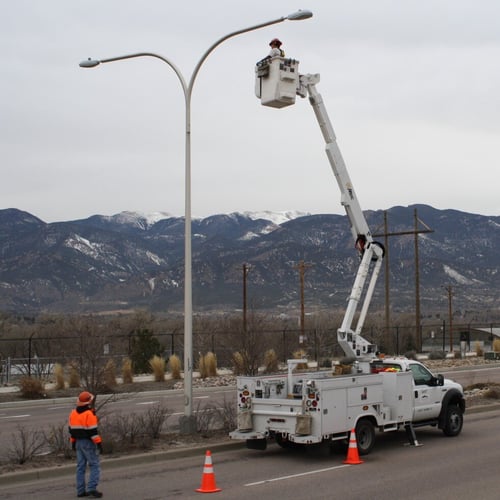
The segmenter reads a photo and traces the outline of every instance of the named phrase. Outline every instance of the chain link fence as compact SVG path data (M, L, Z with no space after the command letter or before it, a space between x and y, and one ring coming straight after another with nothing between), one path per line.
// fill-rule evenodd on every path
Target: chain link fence
M93 334L89 336L80 333L76 335L41 337L33 334L26 338L0 338L0 383L7 384L23 376L29 376L46 379L50 378L55 364L81 366L90 359L103 365L113 358L117 367L121 366L124 359L131 357L134 338L134 334L118 335ZM197 332L193 333L193 360L196 366L199 356L211 351L216 355L218 367L232 369L234 352L243 350L252 351L259 359L263 359L265 351L273 349L279 361L284 363L298 354L316 362L318 367L331 367L331 361L344 355L337 342L336 329L291 329L251 331ZM446 321L438 323L422 325L419 337L422 343L422 352L442 351L446 352L480 350L484 351L491 350L493 341L500 333L500 324L454 324L451 333ZM414 326L396 326L387 328L373 326L366 328L362 335L370 342L376 344L381 352L398 355L417 350L417 339ZM182 332L166 332L153 334L160 344L164 360L175 354L182 360L184 356L184 337Z

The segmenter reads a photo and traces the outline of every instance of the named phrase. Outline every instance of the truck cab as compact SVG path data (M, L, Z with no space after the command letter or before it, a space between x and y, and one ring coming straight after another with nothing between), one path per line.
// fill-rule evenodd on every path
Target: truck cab
M428 368L418 361L405 358L383 358L372 363L372 373L383 371L408 371L412 373L413 383L413 412L412 425L416 427L426 425L437 425L446 434L452 436L459 434L463 423L463 414L465 410L465 401L462 386L444 377L440 374L434 375Z

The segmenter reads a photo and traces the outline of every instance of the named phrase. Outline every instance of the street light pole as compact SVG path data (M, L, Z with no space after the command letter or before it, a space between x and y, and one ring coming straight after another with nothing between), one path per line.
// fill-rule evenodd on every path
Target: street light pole
M184 415L180 420L180 432L186 434L196 432L196 421L192 411L192 383L193 367L192 322L193 318L192 299L192 225L191 202L191 101L193 86L201 66L213 50L229 38L288 20L304 20L312 17L312 12L308 10L299 10L286 16L232 32L222 37L212 44L201 57L195 67L188 84L179 69L170 60L155 53L145 52L98 60L90 58L80 63L80 67L87 68L97 67L99 64L140 57L153 57L161 60L170 66L176 74L181 84L185 99L185 241L184 284Z

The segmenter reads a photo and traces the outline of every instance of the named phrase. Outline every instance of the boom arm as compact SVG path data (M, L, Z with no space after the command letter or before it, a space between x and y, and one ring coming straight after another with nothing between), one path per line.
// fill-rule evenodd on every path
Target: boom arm
M359 361L368 361L375 357L376 347L361 336L363 326L382 264L384 249L380 244L374 241L356 195L344 161L337 143L335 134L322 98L316 89L316 85L319 81L319 75L308 75L299 76L299 87L297 93L303 97L308 95L326 143L326 153L341 192L341 203L344 207L350 222L352 234L357 248L361 255L361 261L350 296L342 324L337 332L338 342L347 356L354 357ZM361 310L355 331L352 326L357 308L361 300L367 281L368 282Z
M299 76L299 88L297 93L303 97L308 95L326 144L326 153L339 187L341 196L340 201L346 211L351 227L351 232L355 242L356 248L361 253L361 262L351 292L342 324L337 331L337 338L340 345L347 356L352 356L361 361L375 357L376 346L370 343L360 335L363 326L383 260L384 250L382 246L373 240L371 233L360 205L339 148L332 125L321 96L316 89L316 85L319 81L319 75L308 75ZM361 310L355 330L352 329L355 314L362 297L367 280L368 282Z
M255 92L262 105L279 108L295 104L296 94L304 98L308 95L326 143L326 153L341 192L341 203L344 207L348 216L355 245L361 256L361 262L351 292L342 324L337 332L338 341L347 356L353 357L365 366L359 367L365 372L368 368L368 362L375 357L376 347L361 336L361 332L368 310L382 264L384 250L382 245L374 241L356 195L336 140L335 134L321 96L315 88L320 79L319 74L299 75L297 60L275 57L258 62L255 69ZM364 297L356 328L352 327L357 308L364 293Z

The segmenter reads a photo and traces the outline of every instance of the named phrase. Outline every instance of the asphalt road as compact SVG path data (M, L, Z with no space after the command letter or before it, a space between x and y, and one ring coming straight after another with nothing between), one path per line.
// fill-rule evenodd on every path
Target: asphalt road
M74 406L74 398L62 400L32 401L0 404L0 457L1 459L19 428L49 430L52 426L65 425L69 413ZM164 404L172 414L167 421L167 427L175 431L178 427L178 417L184 414L184 397L182 389L176 391L140 392L124 396L120 396L106 404L105 409L106 413L131 412L139 413L146 410L152 405L158 403ZM465 387L474 383L485 382L495 382L500 383L500 367L479 367L472 369L468 368L443 371L443 375L460 383ZM193 409L202 408L205 403L216 404L222 406L224 402L235 401L235 387L219 387L215 388L194 389L193 394ZM100 396L101 402L105 396Z
M457 438L446 438L438 429L417 429L417 437L422 446L418 447L407 446L404 432L378 434L375 450L359 465L344 465L344 454L335 453L327 457L319 457L306 453L282 449L274 444L263 452L240 447L224 451L213 451L212 456L215 481L221 491L213 494L217 498L239 500L260 498L259 500L288 498L301 499L325 499L338 498L352 500L388 500L469 499L498 500L498 454L497 437L500 433L500 410L467 415L463 433ZM178 498L187 499L199 499L202 494L195 491L201 484L205 454L200 448L193 456L175 458L156 463L111 469L104 467L100 488L108 499L138 499L149 500ZM0 486L1 499L30 500L34 498L64 499L75 496L73 473L71 469L61 476L8 486Z
M18 434L19 428L28 429L48 430L61 425L66 425L69 413L75 407L75 398L65 398L63 399L4 403L0 404L0 459L6 453L14 435ZM158 404L165 405L171 414L167 421L167 428L174 430L178 429L178 420L184 411L184 398L183 391L175 391L141 392L125 395L120 395L106 403L103 410L107 413L140 413L147 410L151 405ZM199 389L193 390L193 411L209 402L223 405L225 401L235 401L235 387L220 387ZM106 396L100 396L98 401L102 402Z

